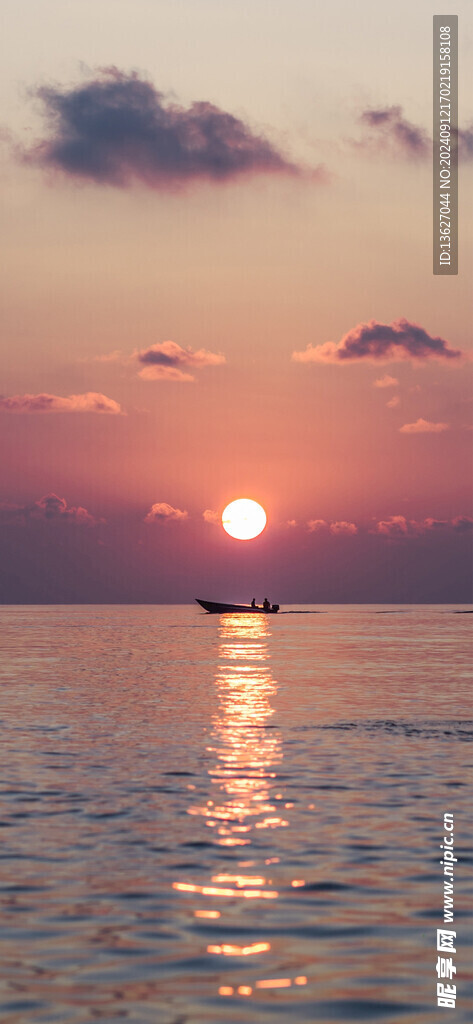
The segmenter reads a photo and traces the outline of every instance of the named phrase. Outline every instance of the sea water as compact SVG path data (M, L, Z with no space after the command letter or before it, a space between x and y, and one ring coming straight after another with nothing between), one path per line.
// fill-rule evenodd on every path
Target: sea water
M189 1024L337 1021L431 1022L444 1016L461 1023L470 1020L471 1002L471 619L460 606L366 606L284 609L276 616L210 616L195 606L2 607L1 611L1 923L0 1012L6 1022ZM443 851L444 815L453 815L454 863L453 922L445 924ZM456 985L456 1009L437 1009L438 983ZM454 953L437 952L437 929L455 931ZM457 967L451 980L438 976L440 957Z

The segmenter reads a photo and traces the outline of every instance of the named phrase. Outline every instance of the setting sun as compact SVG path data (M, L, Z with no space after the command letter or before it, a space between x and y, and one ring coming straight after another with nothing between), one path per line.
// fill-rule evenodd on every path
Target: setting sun
M244 540L252 539L259 535L265 527L266 523L266 513L262 506L252 499L242 498L234 501L227 505L222 514L222 523L223 527L228 534L235 539Z

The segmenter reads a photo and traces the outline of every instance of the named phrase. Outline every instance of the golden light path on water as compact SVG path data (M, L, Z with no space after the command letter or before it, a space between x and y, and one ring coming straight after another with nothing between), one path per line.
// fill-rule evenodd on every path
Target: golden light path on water
M219 665L215 680L220 707L213 720L212 742L206 750L216 758L208 773L216 790L213 799L208 799L204 805L192 805L187 809L190 815L201 818L215 845L226 848L245 847L245 859L238 862L238 871L220 871L212 875L206 884L175 882L173 888L184 894L220 899L220 909L206 906L191 909L196 918L219 919L220 941L209 943L206 948L207 954L231 957L262 957L271 950L271 943L264 941L238 945L225 935L225 907L234 906L234 901L277 900L279 893L271 883L271 864L280 862L278 857L260 858L258 870L250 848L256 834L265 829L287 828L289 822L279 814L279 808L271 799L282 799L282 793L270 795L283 756L280 732L270 723L274 712L271 702L277 687L269 665L268 639L270 627L267 617L250 615L222 615L219 625ZM262 968L261 975L250 984L219 985L219 996L250 996L255 989L284 988L308 983L305 976L267 978ZM293 879L290 885L295 888L304 886L304 879Z

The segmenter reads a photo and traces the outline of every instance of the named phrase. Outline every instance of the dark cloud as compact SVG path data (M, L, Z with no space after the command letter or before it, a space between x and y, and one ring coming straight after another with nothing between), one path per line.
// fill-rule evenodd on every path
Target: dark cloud
M138 375L143 379L150 380L166 380L191 381L195 379L192 374L186 372L189 368L196 369L212 365L220 365L226 362L225 357L222 353L213 353L203 348L195 352L189 348L184 348L172 341L165 341L135 353L135 358L143 366Z
M18 395L9 397L0 396L0 408L7 412L20 414L43 413L53 413L88 412L117 415L122 414L121 406L114 400L100 393L90 392L83 394L64 397L52 395L47 393Z
M35 91L43 104L50 127L50 135L29 151L28 159L61 171L68 175L106 185L124 187L137 180L154 189L199 178L224 181L245 173L300 173L300 169L286 158L262 135L255 134L243 121L208 102L194 102L187 108L171 102L148 81L135 73L125 74L114 67L99 72L97 77L83 84L67 88L56 86L42 86Z
M24 523L33 520L43 520L91 526L105 521L95 518L85 508L69 506L66 500L53 493L49 493L35 502L22 506L5 504L0 506L0 521L5 524Z
M349 331L338 343L330 342L316 346L309 345L305 351L293 352L292 359L299 362L341 363L350 361L391 362L410 360L422 362L431 359L446 361L460 360L462 354L460 350L452 349L447 341L439 337L431 337L421 326L401 318L388 325L372 320L367 323L361 323Z
M377 140L385 144L393 144L405 154L414 157L424 157L430 152L431 142L426 132L421 128L406 120L401 105L382 108L364 110L360 116L361 123L375 131Z

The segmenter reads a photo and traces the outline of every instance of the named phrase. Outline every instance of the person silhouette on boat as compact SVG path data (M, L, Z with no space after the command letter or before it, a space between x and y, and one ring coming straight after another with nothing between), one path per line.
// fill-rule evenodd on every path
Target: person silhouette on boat
M254 608L256 607L256 601L254 597L253 598L251 602L251 607Z
M263 610L268 612L271 606L269 601L266 596L263 602Z

